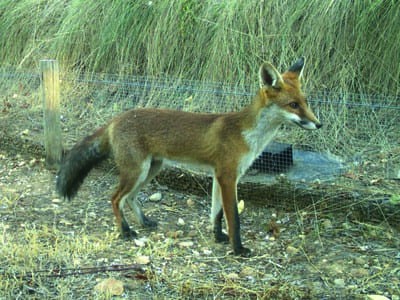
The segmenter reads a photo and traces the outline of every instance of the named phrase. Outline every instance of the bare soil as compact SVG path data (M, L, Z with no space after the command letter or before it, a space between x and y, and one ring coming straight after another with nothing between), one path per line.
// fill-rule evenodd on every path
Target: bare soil
M132 213L127 212L132 225L139 235L137 240L122 240L116 230L109 199L117 182L115 171L101 168L95 170L89 175L75 199L70 202L60 198L54 191L55 171L46 168L43 158L43 149L38 142L41 135L41 114L30 102L16 104L5 102L0 110L0 224L1 234L0 299L9 299L193 299L372 299L367 295L380 295L392 299L400 299L400 236L397 229L384 222L380 224L350 220L345 210L331 212L310 208L293 211L268 206L268 195L265 196L265 205L244 198L245 208L241 215L241 229L244 245L252 249L252 257L246 258L232 256L229 245L214 243L209 220L210 195L197 196L175 191L154 181L139 196L149 217L158 221L158 228L150 231L139 227L134 221ZM105 292L95 286L107 278L114 278L123 285L123 292ZM156 192L161 192L161 199L153 202L148 198ZM89 124L83 136L92 130ZM70 122L81 122L78 118Z

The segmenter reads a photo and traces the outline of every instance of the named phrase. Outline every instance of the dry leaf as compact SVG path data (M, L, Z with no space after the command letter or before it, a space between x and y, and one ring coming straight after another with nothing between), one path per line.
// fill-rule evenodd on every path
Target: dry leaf
M380 178L377 178L370 180L370 183L371 185L375 185L381 182L383 180Z
M194 203L193 199L189 198L189 200L188 198L186 204L187 202L187 206L191 207L195 205L195 201Z
M238 205L238 213L241 214L244 210L244 202L245 201L241 200L239 201L237 207Z
M148 256L142 255L135 258L136 263L140 264L145 265L150 263L150 257Z
M105 279L98 283L95 287L96 292L104 293L116 296L122 295L124 291L123 285L122 281L117 280L113 278L107 278L109 279Z
M288 254L293 255L297 254L299 251L299 249L290 245L288 247L287 245L286 251Z
M185 233L181 230L177 230L179 231L170 231L166 233L166 235L168 238L172 238L176 239L183 236L184 234Z
M279 225L275 220L271 220L268 225L267 231L272 235L275 239L279 237L280 233L280 229Z
M375 300L390 300L390 299L384 296L380 295L368 295L368 297L367 295L368 299Z
M188 248L193 246L195 244L191 241L182 241L184 242L180 242L179 245L178 243L179 247L184 248Z

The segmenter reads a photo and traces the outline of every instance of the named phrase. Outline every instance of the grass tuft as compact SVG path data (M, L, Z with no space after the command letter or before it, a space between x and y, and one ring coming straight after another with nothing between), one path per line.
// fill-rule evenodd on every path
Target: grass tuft
M325 90L347 92L360 92L399 95L400 64L392 64L400 60L400 32L398 22L400 11L395 1L379 0L371 2L361 0L349 1L312 1L304 0L288 2L260 1L217 1L211 0L200 2L192 0L168 1L85 1L79 0L37 1L25 0L18 1L4 0L0 5L0 34L1 60L5 65L36 66L39 60L48 57L59 59L67 69L79 68L91 72L103 72L121 74L173 75L178 77L211 81L235 82L240 85L253 82L255 71L262 61L268 60L283 68L302 54L308 58L307 76L310 86L317 90Z

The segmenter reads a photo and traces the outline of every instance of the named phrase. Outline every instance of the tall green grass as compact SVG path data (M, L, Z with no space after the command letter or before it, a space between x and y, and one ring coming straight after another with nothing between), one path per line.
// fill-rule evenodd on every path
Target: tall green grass
M240 84L254 82L258 65L266 59L283 69L298 56L303 55L308 59L306 73L309 87L319 90L328 89L332 91L376 93L398 95L400 91L400 2L392 0L325 1L321 0L271 1L164 0L126 1L85 0L3 0L0 4L0 57L1 64L28 67L35 66L42 57L58 58L66 69L80 68L87 71L126 74L172 75L193 79L234 82Z

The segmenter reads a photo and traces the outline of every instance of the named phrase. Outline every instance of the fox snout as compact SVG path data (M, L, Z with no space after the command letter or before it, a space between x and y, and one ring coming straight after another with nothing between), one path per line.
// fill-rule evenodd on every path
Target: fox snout
M320 129L323 125L318 120L314 121L306 120L307 119L302 119L299 121L294 121L295 123L304 129L309 130L313 130Z
M322 127L322 123L316 118L312 112L308 112L308 115L300 115L295 113L284 111L283 114L286 123L298 125L300 127L307 130L314 130L318 129Z
M293 120L298 125L304 129L309 130L314 130L322 128L322 124L317 118L312 111L307 105L306 107L301 110L300 111Z

